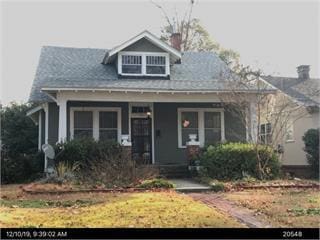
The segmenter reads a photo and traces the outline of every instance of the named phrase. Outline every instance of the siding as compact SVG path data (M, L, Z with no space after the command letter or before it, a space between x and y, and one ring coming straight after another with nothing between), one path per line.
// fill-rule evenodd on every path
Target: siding
M186 148L178 148L178 123L177 108L212 108L212 103L154 103L154 124L155 134L160 131L160 136L155 136L155 164L187 164L186 153ZM233 113L235 112L230 110L225 112L225 136L227 141L242 141L246 140L246 129L243 123L239 118L240 117Z
M154 128L155 164L187 164L186 152L186 148L178 148L178 137L177 108L212 108L212 103L154 103ZM85 102L73 101L67 103L67 128L68 130L67 134L68 140L70 137L70 107L121 107L122 123L122 134L129 134L128 109L128 102ZM242 121L239 118L233 111L225 110L225 135L227 141L238 141L245 140L246 136L246 131ZM55 144L58 140L58 123L59 113L58 106L54 103L49 103L49 144ZM156 132L160 132L160 136L156 136Z
M48 103L49 118L49 122L48 127L49 125L48 134L48 143L52 145L56 144L56 143L58 140L58 135L59 117L59 108L56 103Z
M165 51L157 46L156 46L149 41L143 38L144 39L141 39L135 43L122 50L123 51L133 51L150 52L165 52Z
M41 144L42 146L45 142L45 112L42 110L38 113L41 114Z

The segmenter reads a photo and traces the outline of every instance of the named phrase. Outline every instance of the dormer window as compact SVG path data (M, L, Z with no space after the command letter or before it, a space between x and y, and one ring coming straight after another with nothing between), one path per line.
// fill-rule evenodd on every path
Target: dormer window
M125 76L160 76L165 77L170 74L169 65L169 54L167 53L159 52L155 53L151 52L132 52L119 52L118 57L118 74Z
M166 72L166 57L164 56L146 56L146 73L149 74L165 74Z
M131 74L141 74L142 72L142 56L128 55L122 55L122 73Z

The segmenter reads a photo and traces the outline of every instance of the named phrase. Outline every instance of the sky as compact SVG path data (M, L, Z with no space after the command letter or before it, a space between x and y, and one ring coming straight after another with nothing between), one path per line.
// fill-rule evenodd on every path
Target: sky
M110 48L118 45L146 29L159 36L161 28L166 22L162 13L150 0L130 1L60 1L55 2L45 1L38 2L24 1L1 1L1 54L0 67L1 75L0 96L1 102L5 105L12 101L27 102L38 63L41 47L50 45L71 47ZM228 0L214 1L196 0L193 12L193 17L198 18L213 38L225 48L233 49L240 54L242 63L262 70L266 74L296 77L296 67L303 64L311 66L310 77L320 77L319 47L320 33L320 1L290 1L258 0L254 1ZM183 14L188 5L189 0L181 0L179 1L155 1L163 6L170 17L176 11L180 14Z

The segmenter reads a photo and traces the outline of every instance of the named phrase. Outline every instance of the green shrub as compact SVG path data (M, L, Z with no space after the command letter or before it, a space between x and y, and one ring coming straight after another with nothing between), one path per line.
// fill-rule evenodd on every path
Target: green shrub
M212 190L216 192L223 191L225 190L225 186L222 182L216 181L212 181L211 183L210 181L210 186Z
M310 129L304 134L303 138L302 138L305 144L304 150L306 153L308 162L311 166L313 171L314 177L318 178L319 176L319 129Z
M165 180L166 179L162 179L158 178L160 179L156 179L146 180L144 181L136 187L149 189L156 188L164 188L168 189L170 188L174 188L174 184L169 181Z
M252 144L240 143L226 143L215 146L209 146L201 156L201 164L204 168L203 174L215 179L226 180L232 180L241 179L245 176L249 175L256 178L260 178L260 175L258 171L258 167L257 152L258 152L263 168L263 178L270 179L278 177L280 172L280 164L277 155L270 147L262 145L256 146Z
M1 183L7 184L12 183L22 183L31 181L35 180L43 175L44 165L44 157L43 153L39 152L34 154L18 154L11 156L2 151L1 156Z
M31 181L37 178L42 174L44 161L42 153L37 153L38 149L38 128L26 114L28 110L33 107L28 104L22 104L12 103L11 105L0 109L1 131L1 183L21 183Z

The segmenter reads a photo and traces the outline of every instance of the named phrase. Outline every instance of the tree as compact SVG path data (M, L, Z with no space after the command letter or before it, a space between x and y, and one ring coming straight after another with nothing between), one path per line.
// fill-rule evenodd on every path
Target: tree
M43 170L43 154L37 150L38 132L37 127L30 118L26 116L27 111L32 107L27 104L18 104L14 103L9 106L0 109L1 125L1 183L19 183L33 180L40 176Z
M193 7L195 3L194 0L191 0L189 4L189 8L185 11L181 19L176 11L173 17L169 17L163 6L153 2L153 4L161 10L168 24L161 28L161 39L168 42L172 33L177 32L181 34L181 51L211 51L217 53L220 58L229 65L234 65L238 64L239 60L239 54L231 49L226 49L221 46L218 42L211 38L210 34L208 32L203 26L198 18L192 18Z
M22 154L26 154L33 153L37 151L38 136L37 135L37 127L30 118L26 116L27 111L32 107L27 104L22 104L12 103L11 105L0 110L1 122L1 129L2 145L5 150L9 155Z
M308 162L312 168L312 169L314 176L314 177L319 178L319 132L320 130L318 129L309 129L304 135L302 139L303 139L305 145L304 150L306 153L307 158Z
M293 101L283 94L278 92L270 92L270 85L262 79L262 70L255 70L248 66L239 65L235 67L233 72L226 77L226 84L225 88L231 91L227 94L219 94L220 101L226 106L228 106L228 110L236 116L240 118L248 133L248 140L255 145L257 164L257 170L260 178L263 179L268 173L268 161L264 161L258 150L261 146L270 147L281 153L281 148L280 148L289 125L307 114L303 105ZM266 136L262 137L261 130L261 124L270 124L271 128L271 132L268 134L268 138L266 141Z

